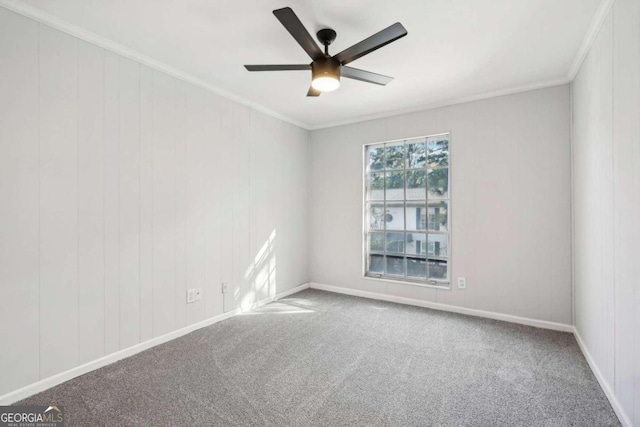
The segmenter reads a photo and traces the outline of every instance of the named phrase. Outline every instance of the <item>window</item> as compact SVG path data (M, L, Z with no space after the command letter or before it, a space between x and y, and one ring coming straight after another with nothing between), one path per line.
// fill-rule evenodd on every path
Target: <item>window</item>
M365 234L365 276L383 278L429 285L448 286L449 279L450 205L449 176L449 133L433 136L365 145L365 203L364 208Z

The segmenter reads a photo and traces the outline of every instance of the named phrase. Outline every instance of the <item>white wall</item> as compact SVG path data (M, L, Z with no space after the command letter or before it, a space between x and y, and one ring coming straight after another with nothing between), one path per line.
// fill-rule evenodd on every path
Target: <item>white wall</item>
M307 132L21 16L0 8L0 340L0 395L119 350L307 282L308 202L308 136ZM204 300L187 306L185 288L203 287ZM232 288L223 301L220 285L227 280Z
M634 425L640 425L640 241L640 0L616 0L573 84L573 190L574 212L575 323L577 331L602 378L620 406L618 410L619 416L627 419Z
M483 310L566 324L571 324L570 110L569 85L545 89L311 132L311 169L310 278L313 282ZM362 278L362 238L363 144L439 133L451 131L452 219L452 278L466 277L468 290L438 290L431 288Z

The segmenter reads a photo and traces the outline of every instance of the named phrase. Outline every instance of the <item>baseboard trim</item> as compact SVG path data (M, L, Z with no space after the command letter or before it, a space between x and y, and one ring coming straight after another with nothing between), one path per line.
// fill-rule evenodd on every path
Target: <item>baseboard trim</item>
M630 419L617 399L611 387L606 380L589 351L577 328L574 328L574 333L577 343L589 365L597 380L604 392L623 427L634 427Z
M572 333L574 329L572 325L534 319L499 313L473 309L409 298L395 296L372 292L351 289L312 282L309 288L361 297L427 308L486 318L531 326L540 328Z
M578 345L623 427L634 427L624 410L590 354L582 338L576 328L572 325L546 321L498 313L472 309L414 299L358 290L311 282L309 288L372 299L416 306L486 318L531 326L559 331L572 333L575 337Z
M305 283L286 291L284 291L276 295L273 299L273 301L276 301L309 288L310 286L310 281L309 283Z
M286 291L279 293L274 296L265 298L240 308L240 313L255 309L288 296L309 288L310 283L305 283L300 285Z
M570 325L527 318L419 300L345 288L312 282L308 282L291 289L253 303L250 307L236 309L188 326L111 354L55 375L0 396L0 405L8 405L90 372L192 332L230 318L249 310L260 307L299 292L308 288L378 300L398 303L469 315L554 330L573 333L580 348L596 378L603 390L623 427L633 427L632 423L596 364L577 329Z
M31 384L16 390L0 396L0 405L9 405L72 379L154 347L192 332L230 318L244 312L261 306L309 288L310 283L305 283L291 289L253 303L249 307L240 308L227 312L143 342L84 364Z

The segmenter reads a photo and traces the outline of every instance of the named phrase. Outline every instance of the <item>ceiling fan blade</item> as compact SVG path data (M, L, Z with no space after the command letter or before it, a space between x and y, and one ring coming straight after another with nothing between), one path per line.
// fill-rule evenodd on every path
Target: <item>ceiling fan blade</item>
M311 70L311 65L307 64L292 64L290 65L245 65L245 68L249 71L285 71L306 70Z
M354 68L346 66L342 66L341 69L341 77L343 77L357 80L384 86L393 81L393 77L391 77L375 73Z
M406 29L398 22L358 43L335 55L334 58L339 61L343 66L386 45L394 41L407 35Z
M311 86L308 91L307 96L308 97L316 97L320 96L321 92L322 91L317 90Z
M273 13L276 17L313 60L321 59L324 58L324 54L291 8L285 6L285 8L274 10Z

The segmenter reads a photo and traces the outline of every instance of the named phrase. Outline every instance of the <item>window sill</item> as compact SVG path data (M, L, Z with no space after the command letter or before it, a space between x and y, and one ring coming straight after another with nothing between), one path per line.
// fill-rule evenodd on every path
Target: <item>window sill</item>
M441 281L435 280L431 282L415 281L398 279L388 276L375 276L364 274L362 279L387 282L407 285L423 287L444 290L451 291L450 281Z

